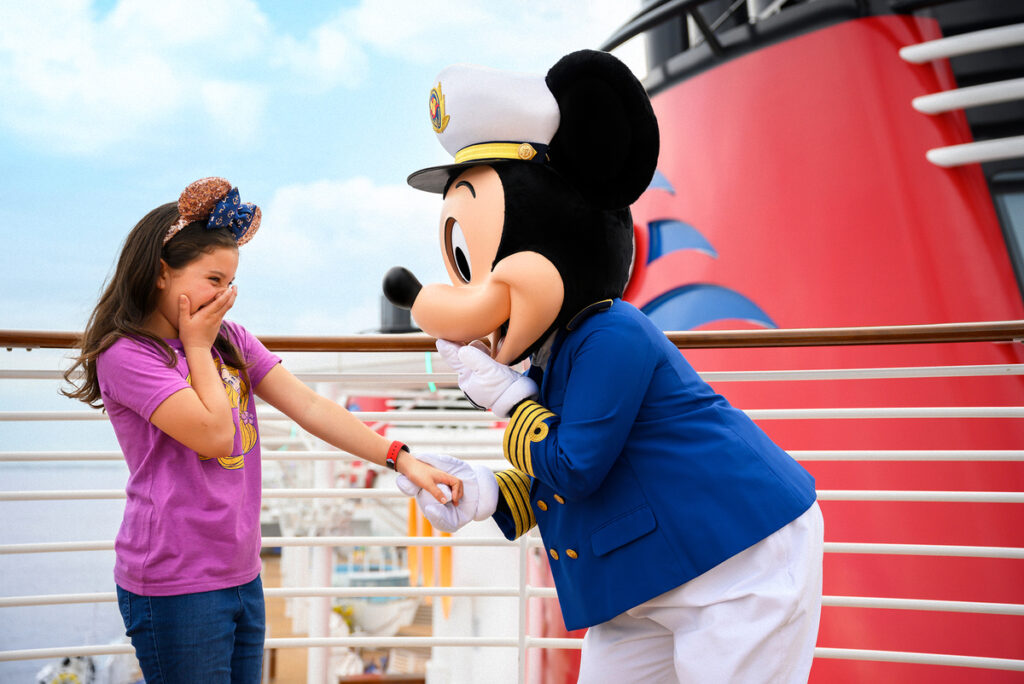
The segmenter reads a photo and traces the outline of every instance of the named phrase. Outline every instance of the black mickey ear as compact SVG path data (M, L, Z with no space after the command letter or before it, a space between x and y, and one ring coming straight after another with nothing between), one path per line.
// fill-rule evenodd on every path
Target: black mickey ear
M548 150L551 165L568 178L590 202L603 209L615 209L628 206L646 190L655 171L659 148L659 132L656 118L643 86L623 63L609 53L582 49L563 57L547 72L546 81L560 108L560 123Z

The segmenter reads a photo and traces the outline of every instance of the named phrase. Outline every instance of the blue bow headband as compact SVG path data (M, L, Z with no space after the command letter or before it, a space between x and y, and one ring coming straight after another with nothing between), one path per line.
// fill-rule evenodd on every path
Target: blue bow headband
M164 238L164 244L189 223L206 220L206 229L226 228L231 232L240 247L251 239L260 226L261 214L259 207L251 203L241 203L239 191L223 178L211 177L192 182L182 193L178 202L180 218L170 228Z

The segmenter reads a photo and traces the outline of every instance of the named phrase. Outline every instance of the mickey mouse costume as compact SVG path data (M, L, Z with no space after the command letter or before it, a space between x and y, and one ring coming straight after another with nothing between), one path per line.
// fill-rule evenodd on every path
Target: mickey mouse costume
M442 72L431 94L431 122L455 163L418 171L408 178L412 187L444 194L439 235L452 285L420 283L406 270L396 266L385 276L384 292L393 303L409 308L423 331L433 335L471 402L509 419L502 448L511 468L498 473L445 456L433 463L463 479L466 493L460 506L442 505L399 480L437 527L450 530L492 516L507 538L514 539L538 525L547 550L566 628L587 627L579 681L793 682L808 678L821 604L822 521L811 476L753 423L702 380L659 329L621 296L630 268L632 221L628 206L647 188L658 160L658 125L643 87L620 61L605 52L581 51L565 56L542 78L458 64ZM530 357L529 373L521 376L507 366ZM490 349L476 340L490 336Z

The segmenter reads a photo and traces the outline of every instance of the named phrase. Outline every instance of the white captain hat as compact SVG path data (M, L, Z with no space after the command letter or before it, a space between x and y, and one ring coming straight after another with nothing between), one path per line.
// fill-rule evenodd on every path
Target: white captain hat
M549 144L558 129L560 120L559 106L546 83L545 76L504 71L466 64L457 64L448 67L440 73L429 97L429 113L432 126L442 145L454 159L453 163L421 169L408 176L408 183L415 188L431 192L442 192L453 172L458 174L458 169L475 165L515 160L538 163L544 162Z

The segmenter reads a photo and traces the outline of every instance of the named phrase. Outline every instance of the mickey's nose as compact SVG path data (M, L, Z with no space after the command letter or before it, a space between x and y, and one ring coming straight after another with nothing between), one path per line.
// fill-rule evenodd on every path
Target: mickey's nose
M390 269L386 274L383 281L383 290L386 297L392 304L401 308L411 309L422 287L420 282L407 268L397 266Z

